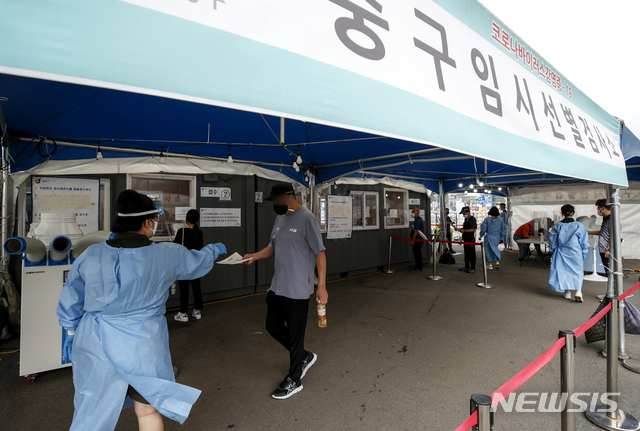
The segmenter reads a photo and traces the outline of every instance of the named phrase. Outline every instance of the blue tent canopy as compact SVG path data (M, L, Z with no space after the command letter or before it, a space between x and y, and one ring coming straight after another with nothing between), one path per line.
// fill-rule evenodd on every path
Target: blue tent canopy
M640 140L624 125L621 137L621 148L626 163L628 179L632 181L640 181Z
M235 161L244 161L282 172L291 178L302 183L307 169L317 175L316 183L330 182L345 176L386 176L422 184L436 193L442 180L444 192L467 189L480 177L488 188L565 181L578 181L564 176L534 171L479 158L434 146L291 119L285 120L285 145L280 144L280 118L239 110L123 91L4 74L0 74L0 88L6 100L1 102L8 131L13 138L21 138L11 144L12 171L25 171L47 160L74 160L95 158L99 147L104 157L137 157L140 151L168 155L185 155L226 160L230 151ZM640 141L625 127L623 131L624 153L636 158L640 151ZM301 172L295 172L292 165L299 151L303 161Z

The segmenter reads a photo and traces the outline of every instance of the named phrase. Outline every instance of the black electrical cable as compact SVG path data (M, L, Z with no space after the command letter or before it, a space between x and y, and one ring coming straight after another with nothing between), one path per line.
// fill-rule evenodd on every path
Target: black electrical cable
M37 145L37 150L39 154L42 158L49 158L53 156L57 151L57 143L52 138L51 140L53 144L53 150L49 152L45 152L43 149L43 144L45 144L45 138L41 138L41 139ZM47 145L47 151L48 149L48 143Z

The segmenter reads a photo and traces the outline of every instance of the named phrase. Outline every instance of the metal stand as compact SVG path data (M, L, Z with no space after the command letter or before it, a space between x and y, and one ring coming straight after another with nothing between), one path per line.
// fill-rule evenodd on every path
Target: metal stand
M389 274L393 274L394 272L391 268L391 260L392 244L393 238L391 237L389 237L389 246L388 261L388 265L386 273Z
M561 398L566 397L566 402L561 413L561 431L576 431L576 409L575 404L572 400L572 396L575 391L575 342L576 338L573 331L561 330L559 333L559 338L565 338L565 345L560 352L561 368Z
M640 360L628 358L622 361L622 365L627 369L636 373L640 373Z
M482 259L483 265L482 263L484 278L484 283L477 283L477 286L482 288L489 289L494 288L494 285L490 284L488 284L486 262L486 256L485 251L484 242L481 242L481 249Z
M478 394L471 395L470 404L470 413L478 412L478 423L470 430L477 431L491 431L493 428L493 413L491 410L491 405L492 401L489 395Z
M593 270L592 274L586 275L584 275L583 279L584 281L607 282L609 278L602 276L598 275L597 270L597 256L596 247L593 247Z
M616 407L614 411L605 411L612 407L609 405L591 405L589 409L584 412L587 419L596 425L606 430L619 431L635 431L640 430L640 423L637 419L618 408L619 401L618 388L618 358L614 355L609 354L607 357L607 388L606 390L611 404ZM610 294L609 296L612 302L612 309L607 315L607 352L618 352L618 344L619 304L617 298Z
M610 265L613 269L615 296L618 297L624 293L622 260L621 243L622 243L620 234L621 230L620 213L619 189L613 189L610 185L607 187L609 203L611 207L611 215L610 248L611 254ZM618 359L623 360L630 359L626 352L624 309L619 314L618 318L619 322L618 327Z
M437 251L436 244L438 243L436 235L432 235L432 252L433 268L433 272L432 276L426 277L429 279L435 281L441 280L442 278L441 276L437 276L436 274L437 256Z

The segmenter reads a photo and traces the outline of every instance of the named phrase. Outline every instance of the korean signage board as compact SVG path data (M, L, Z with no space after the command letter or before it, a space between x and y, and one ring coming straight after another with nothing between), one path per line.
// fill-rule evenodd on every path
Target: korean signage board
M2 13L10 18L0 32L5 43L0 46L0 72L94 85L276 115L424 143L528 169L619 185L627 185L617 120L592 101L557 70L475 0L282 0L277 2L228 0L96 0L89 2L54 0L39 5L35 17L30 2L4 2ZM48 20L52 16L65 16L65 20ZM24 27L38 30L24 33ZM173 61L166 62L168 51Z

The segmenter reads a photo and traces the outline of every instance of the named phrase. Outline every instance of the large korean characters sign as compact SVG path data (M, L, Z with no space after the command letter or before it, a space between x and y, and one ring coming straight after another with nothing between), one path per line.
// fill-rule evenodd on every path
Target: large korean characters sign
M624 164L619 145L619 126L616 120L585 96L540 56L475 1L467 0L306 0L282 0L278 2L227 0L124 0L138 5L228 32L352 72L347 78L354 80L351 106L329 106L336 116L320 112L317 119L344 126L430 143L518 166L555 173L579 176L578 169L567 169L567 165L584 162L585 172L604 165L607 178L590 178L625 184ZM380 99L389 94L392 99L366 105L357 99L375 100L376 94L357 94L358 77L366 77L395 90L379 93ZM392 107L395 102L414 108L414 115L403 116L403 112L390 110L382 114L371 111ZM359 116L386 120L372 127L370 122L357 120ZM433 132L434 127L444 128L450 139L439 138L443 133ZM297 67L294 63L281 67Z
M29 2L3 2L1 9L10 18L0 30L7 42L0 45L0 72L141 93L268 114L398 138L439 147L527 169L625 186L628 182L619 145L619 122L591 100L522 40L474 0L94 0L87 2L70 0L40 1L35 15ZM54 14L65 20L49 20ZM25 26L36 30L25 33Z

